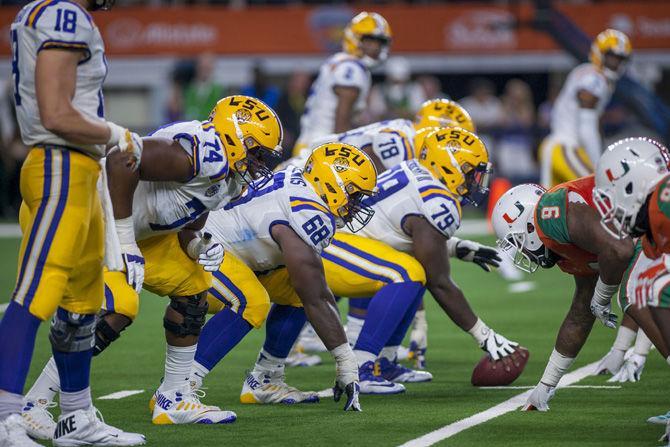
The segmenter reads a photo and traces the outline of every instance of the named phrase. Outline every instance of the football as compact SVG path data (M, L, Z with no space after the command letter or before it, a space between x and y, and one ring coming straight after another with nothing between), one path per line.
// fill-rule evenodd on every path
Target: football
M472 373L471 380L472 386L505 386L510 384L522 374L529 359L529 351L523 347L519 347L512 355L507 358L496 361L493 361L486 353L477 364Z

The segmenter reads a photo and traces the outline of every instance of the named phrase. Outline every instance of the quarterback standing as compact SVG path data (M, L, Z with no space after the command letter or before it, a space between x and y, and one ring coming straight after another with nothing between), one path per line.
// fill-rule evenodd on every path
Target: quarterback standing
M18 13L11 27L12 70L16 111L23 142L32 147L22 167L20 186L26 219L19 257L18 278L12 299L0 325L0 439L7 445L37 445L27 437L21 423L22 394L39 324L53 316L49 337L63 388L60 397L61 414L54 445L137 445L145 443L143 435L123 432L102 422L92 404L89 383L89 374L94 342L95 316L101 306L103 294L103 258L104 228L101 205L96 187L101 168L98 161L111 147L118 146L128 166L138 167L143 144L137 135L113 123L105 121L102 86L107 70L102 38L87 10L110 9L114 0L88 0L56 1L32 1Z

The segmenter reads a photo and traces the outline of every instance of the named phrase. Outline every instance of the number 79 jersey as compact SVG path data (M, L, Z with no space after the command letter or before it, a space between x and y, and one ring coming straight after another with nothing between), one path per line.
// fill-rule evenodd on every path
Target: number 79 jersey
M396 249L405 252L412 252L412 238L403 230L403 225L409 216L422 216L436 229L448 239L453 235L460 225L461 219L461 207L458 199L451 194L449 190L415 160L410 160L403 162L378 176L378 185L379 192L373 197L365 200L376 211L371 220L357 235L384 242Z
M191 159L193 167L192 177L187 183L171 182L156 182L140 181L134 194L133 207L133 217L136 239L140 240L163 233L176 232L205 213L223 206L242 191L242 183L237 176L229 176L229 167L224 146L211 123L196 121L174 123L159 129L150 135L172 139L180 143Z
M304 179L300 169L290 166L286 169L275 173L272 181L260 190L247 189L243 195L232 201L223 208L209 214L205 229L230 252L243 261L248 267L257 272L271 270L284 265L281 249L272 236L272 228L276 225L284 225L289 227L309 246L319 253L328 246L336 231L335 218L329 211L325 204Z

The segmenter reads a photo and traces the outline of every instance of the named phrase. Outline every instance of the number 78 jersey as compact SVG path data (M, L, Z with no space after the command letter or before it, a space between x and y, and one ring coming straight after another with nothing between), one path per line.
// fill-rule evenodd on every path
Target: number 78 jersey
M407 218L413 216L423 217L437 230L448 239L453 235L460 225L461 219L461 205L454 195L415 159L403 162L378 176L378 193L373 197L365 200L374 209L375 213L371 220L357 235L384 242L396 249L405 252L412 252L412 237L405 232L403 226Z

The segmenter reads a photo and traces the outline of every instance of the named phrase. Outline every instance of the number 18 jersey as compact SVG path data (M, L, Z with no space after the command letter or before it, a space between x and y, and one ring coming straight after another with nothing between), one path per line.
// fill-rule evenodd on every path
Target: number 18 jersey
M367 199L367 204L371 205L375 213L371 220L357 235L384 242L396 249L408 253L412 251L412 237L404 231L403 225L408 217L417 216L425 218L430 224L447 238L451 238L460 225L461 217L461 205L454 195L415 159L404 162L381 174L378 179L378 192L374 197Z

